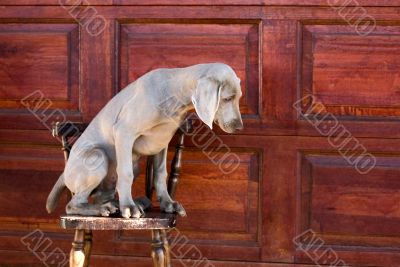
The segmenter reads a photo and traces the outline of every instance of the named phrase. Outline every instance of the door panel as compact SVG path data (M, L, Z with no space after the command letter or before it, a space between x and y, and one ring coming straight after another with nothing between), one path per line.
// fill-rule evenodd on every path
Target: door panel
M362 35L353 27L346 25L304 25L302 33L303 37L302 86L302 95L311 94L326 105L326 111L338 117L347 117L357 121L366 118L378 120L396 119L400 116L398 112L400 80L398 69L400 61L399 54L399 26L378 26L373 33L366 36ZM321 112L322 117L325 112Z
M0 104L2 108L0 115L1 119L0 128L10 128L31 129L40 125L36 122L40 120L45 124L52 116L60 119L62 113L73 113L79 115L79 25L75 23L61 23L51 24L41 20L36 20L32 22L10 23L0 23L0 45L1 49L0 66L0 81L1 85L0 96ZM32 119L32 115L37 117L36 121Z

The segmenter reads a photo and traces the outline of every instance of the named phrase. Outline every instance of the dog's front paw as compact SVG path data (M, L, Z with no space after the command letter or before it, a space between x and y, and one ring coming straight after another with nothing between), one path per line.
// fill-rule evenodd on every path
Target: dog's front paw
M181 217L185 217L186 216L186 212L182 205L178 202L169 202L165 201L160 203L160 207L161 211L163 211L167 213L176 213L180 215Z
M122 217L127 218L140 218L143 214L144 212L138 206L134 204L129 204L131 205L120 205L120 210Z

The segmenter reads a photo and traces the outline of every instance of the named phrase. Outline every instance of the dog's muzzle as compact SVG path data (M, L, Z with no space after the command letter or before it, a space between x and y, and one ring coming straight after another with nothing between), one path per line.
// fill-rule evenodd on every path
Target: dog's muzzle
M242 120L238 119L234 120L232 124L232 128L234 128L236 130L241 130L245 127L243 127L243 123Z
M226 124L225 127L228 131L228 132L232 133L238 130L242 130L243 128L243 124L241 120L240 119L236 119L234 120L233 120Z

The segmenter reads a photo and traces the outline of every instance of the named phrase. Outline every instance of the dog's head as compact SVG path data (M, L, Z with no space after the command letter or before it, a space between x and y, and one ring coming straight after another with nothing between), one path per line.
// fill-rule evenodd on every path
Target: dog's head
M212 129L212 123L215 122L224 132L231 133L243 129L243 124L239 108L239 100L242 95L240 84L240 80L236 75L232 68L224 64L215 64L209 70L206 75L198 80L196 88L192 96L192 102L195 108L196 112L200 119Z

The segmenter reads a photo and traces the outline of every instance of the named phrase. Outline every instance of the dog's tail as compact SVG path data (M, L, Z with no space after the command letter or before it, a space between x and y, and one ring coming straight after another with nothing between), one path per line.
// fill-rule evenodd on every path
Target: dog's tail
M60 176L56 183L52 189L47 199L46 208L48 212L49 213L53 212L55 209L58 203L60 196L66 187L64 181L64 173L60 175Z

